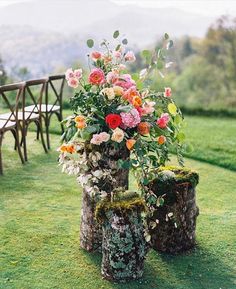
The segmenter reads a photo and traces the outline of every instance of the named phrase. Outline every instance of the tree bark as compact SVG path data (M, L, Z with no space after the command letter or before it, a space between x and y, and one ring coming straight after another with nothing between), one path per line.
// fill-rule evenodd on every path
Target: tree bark
M172 192L175 198L175 201L164 201L164 205L156 208L153 216L148 219L148 223L157 219L159 222L155 228L151 229L151 239L152 247L156 250L173 254L182 252L190 249L195 246L195 239L196 219L199 213L199 209L196 205L196 201L195 197L196 193L195 187L194 187L189 183L181 183L175 185ZM173 216L169 217L168 214L173 212Z
M109 180L102 180L97 186L110 195L117 187L122 187L124 191L128 189L129 175L129 169L118 169L118 159L129 160L129 151L124 147L117 149L113 147L100 147L97 146L92 148L95 149L101 153L102 157L99 163L99 169L112 169L112 175L116 182L112 182ZM100 225L96 222L95 217L95 213L96 205L98 200L93 197L92 198L84 188L83 191L82 206L81 215L80 238L80 246L84 249L88 251L101 251L102 235L102 230Z
M102 224L103 232L102 253L103 253L101 273L104 278L111 281L125 282L125 281L137 279L142 277L143 273L144 261L147 250L146 242L144 237L143 226L140 213L135 209L128 214L118 214L112 210L107 213L107 220Z

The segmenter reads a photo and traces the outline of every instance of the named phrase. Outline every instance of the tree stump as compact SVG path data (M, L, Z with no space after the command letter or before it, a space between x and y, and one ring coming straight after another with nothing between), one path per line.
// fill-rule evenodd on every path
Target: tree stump
M157 198L157 205L152 206L152 212L148 218L148 225L150 229L152 247L156 250L173 254L183 252L192 248L195 246L195 239L196 219L199 213L199 209L196 205L196 201L195 197L196 193L195 189L199 179L198 175L196 172L186 169L175 167L171 167L167 168L163 167L157 171L157 176L149 185L151 192L154 193ZM164 200L164 204L160 206L161 200Z
M104 202L98 205L96 212L96 216L99 222L102 223L103 234L102 253L103 254L101 271L103 278L111 281L122 282L141 278L143 274L144 261L147 250L147 245L144 236L144 228L141 216L141 212L145 209L145 204L143 200L139 198L135 198L127 201L111 202Z
M113 189L121 188L124 190L128 189L129 173L129 169L122 169L118 168L118 159L128 160L130 155L128 150L124 146L116 148L112 146L108 148L101 146L87 146L86 151L87 155L88 154L93 151L97 151L101 154L101 158L98 162L98 166L100 170L107 169L111 170L112 181L110 178L104 179L96 185L96 186L109 194L115 190ZM102 238L102 230L100 225L96 222L95 217L95 211L96 205L99 199L95 197L90 195L84 187L83 191L82 206L81 214L80 237L80 246L84 249L88 251L92 251L101 250ZM92 172L93 170L92 166L90 172Z

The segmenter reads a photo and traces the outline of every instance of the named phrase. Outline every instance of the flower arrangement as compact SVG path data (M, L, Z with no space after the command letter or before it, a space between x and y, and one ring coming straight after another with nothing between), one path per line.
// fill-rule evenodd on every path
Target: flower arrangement
M100 197L106 197L108 192L102 190L95 184L105 178L113 178L109 168L101 170L98 164L102 157L101 151L107 147L119 148L123 147L132 153L128 160L117 160L117 166L126 169L133 169L139 181L142 191L151 194L146 190L148 182L153 178L153 169L165 164L169 157L169 153L175 151L180 163L182 163L181 153L183 148L184 135L181 131L183 120L181 112L173 100L171 88L167 87L160 92L150 90L148 84L148 78L156 69L162 78L162 71L170 66L172 62L166 63L166 53L173 43L165 33L162 47L155 51L144 50L142 54L146 62L146 67L142 69L138 75L128 73L128 65L136 60L134 52L126 49L128 41L120 37L119 31L115 31L113 35L115 45L111 45L105 39L100 45L101 51L94 50L88 55L89 73L86 77L82 69L66 70L66 79L69 86L75 89L75 93L71 100L72 107L74 114L65 120L67 129L62 137L64 143L60 146L60 162L63 166L63 170L71 174L76 174L82 186L87 186L87 191ZM94 41L90 38L86 43L91 50L94 46ZM86 146L90 148L90 152L86 153Z

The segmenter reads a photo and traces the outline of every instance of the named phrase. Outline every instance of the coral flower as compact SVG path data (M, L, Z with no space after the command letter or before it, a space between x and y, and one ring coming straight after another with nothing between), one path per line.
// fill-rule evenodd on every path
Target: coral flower
M93 51L91 54L91 57L93 61L98 61L96 60L101 59L102 55L103 54L97 51Z
M105 120L109 127L109 128L114 129L115 129L121 124L122 120L120 115L116 114L110 114L106 116Z
M136 142L136 140L134 139L128 139L126 142L126 147L129 149L127 150L132 150Z
M91 72L89 76L89 82L92 84L97 85L105 83L105 76L104 72L100 69L98 68L94 68Z
M150 130L150 124L147 122L140 122L137 128L138 132L142 135L144 135L149 134Z
M157 140L158 144L162 145L163 144L166 142L166 137L162 135L158 137Z

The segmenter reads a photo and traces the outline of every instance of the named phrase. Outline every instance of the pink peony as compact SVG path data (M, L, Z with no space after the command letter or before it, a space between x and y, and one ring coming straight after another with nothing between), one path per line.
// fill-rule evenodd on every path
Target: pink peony
M141 121L140 115L137 109L133 108L135 109L129 110L131 111L127 113L123 112L120 114L122 119L122 125L125 129L128 128L132 128L137 126Z
M91 54L91 57L93 61L97 61L97 60L102 58L102 53L101 53L97 51L93 51Z
M166 87L165 89L164 96L167 97L171 97L172 92L171 94L171 88L170 87Z
M134 80L132 79L131 75L127 74L122 74L124 75L121 75L119 79L113 83L117 86L119 86L123 88L124 89L128 89L133 86L136 86L136 84Z
M78 79L74 77L75 78L69 78L68 82L68 86L69 86L73 88L77 88L79 84L79 83Z
M125 57L125 61L133 62L137 59L136 58L133 52L132 51L128 51L125 55L124 59Z
M70 78L74 78L75 76L73 71L72 68L70 68L66 70L65 75L67 82Z
M78 79L80 79L82 76L82 69L76 69L78 70L74 70L74 76Z
M89 81L91 84L95 84L97 85L105 83L105 75L104 73L101 69L97 68L93 68L89 76Z
M159 119L157 120L157 124L161 129L165 129L166 128L168 123L170 119L169 114L167 113L163 113Z

